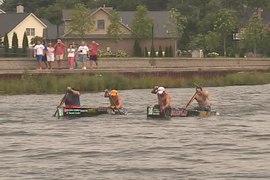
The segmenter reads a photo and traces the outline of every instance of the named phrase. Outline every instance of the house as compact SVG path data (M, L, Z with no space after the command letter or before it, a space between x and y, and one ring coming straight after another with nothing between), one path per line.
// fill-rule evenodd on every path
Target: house
M118 50L122 50L131 55L133 54L134 39L132 35L132 31L130 27L134 17L135 11L118 11L120 16L121 36L121 40L116 42L111 39L107 34L107 28L111 23L109 18L111 15L112 8L103 6L103 7L98 8L90 10L91 16L94 18L95 24L94 30L81 37L77 34L68 29L68 24L71 19L71 10L63 10L64 31L61 37L67 44L74 42L79 43L83 39L88 43L93 40L97 41L100 45L100 49L105 51L108 47L111 51L115 52ZM176 38L171 36L168 32L168 25L169 11L149 11L148 15L153 21L153 42L152 39L143 40L140 44L143 51L146 47L149 52L152 44L152 42L157 52L160 46L164 52L166 47L172 47L174 53L176 49Z
M23 6L19 5L17 8L17 13L4 13L0 14L0 34L3 42L3 40L6 33L7 33L8 38L10 47L12 46L12 39L14 31L17 35L18 39L18 44L19 48L21 48L24 34L24 32L26 32L30 45L31 38L38 36L43 37L44 29L48 28L47 27L43 22L32 13L24 13L23 10Z

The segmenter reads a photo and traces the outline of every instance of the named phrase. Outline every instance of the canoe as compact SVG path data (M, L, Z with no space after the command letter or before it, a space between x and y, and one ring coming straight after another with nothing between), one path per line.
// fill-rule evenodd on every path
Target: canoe
M190 117L194 116L205 117L216 115L218 115L218 113L217 112L213 110L209 111L202 111L190 109L177 108L173 108L173 107L169 109L163 113L161 113L159 107L157 106L148 106L147 109L147 118L160 118L177 117Z
M127 113L126 109L123 108L119 109L113 109L106 107L86 107L72 108L58 107L56 111L56 115L58 118L61 117L90 117L99 115L104 114L121 115L123 115Z

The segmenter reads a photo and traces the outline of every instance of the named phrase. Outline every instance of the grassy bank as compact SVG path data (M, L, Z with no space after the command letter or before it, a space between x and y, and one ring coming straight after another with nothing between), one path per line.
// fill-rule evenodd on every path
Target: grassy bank
M202 86L218 86L241 85L252 85L265 84L270 83L270 72L243 72L237 73L229 74L225 76L216 76L211 78L207 77L199 76L195 76L187 78L180 78L168 76L145 76L147 75L139 76L126 76L119 74L102 74L97 75L75 74L63 76L47 75L32 75L25 73L21 78L15 79L0 79L0 94L44 94L64 93L67 86L77 87L76 88L83 92L95 92L102 91L107 88L109 89L113 87L120 89L132 89L151 88L156 85L161 85L166 87L175 88L194 87L194 83L200 84Z

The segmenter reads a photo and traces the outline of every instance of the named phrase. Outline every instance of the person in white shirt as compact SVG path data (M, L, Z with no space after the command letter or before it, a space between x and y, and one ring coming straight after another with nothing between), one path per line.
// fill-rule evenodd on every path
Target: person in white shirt
M70 44L69 48L67 49L68 55L68 63L69 69L73 69L74 67L75 52L76 50L73 44Z
M42 45L40 41L37 41L37 43L34 47L34 54L38 63L37 65L39 70L43 69L42 68L41 62L43 58L44 54L45 46L43 44Z
M55 59L54 52L55 50L53 46L52 47L52 43L48 43L47 49L46 52L47 59L49 67L49 69L52 69L52 63L53 63Z
M88 54L89 49L87 45L86 46L85 41L82 41L80 46L78 48L79 59L82 63L82 69L86 69L87 54Z

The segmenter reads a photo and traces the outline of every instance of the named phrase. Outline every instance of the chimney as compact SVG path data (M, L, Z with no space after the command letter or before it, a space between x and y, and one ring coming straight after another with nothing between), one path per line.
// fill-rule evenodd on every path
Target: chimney
M18 4L17 8L16 6L17 13L24 13L24 6L21 5L23 4Z

